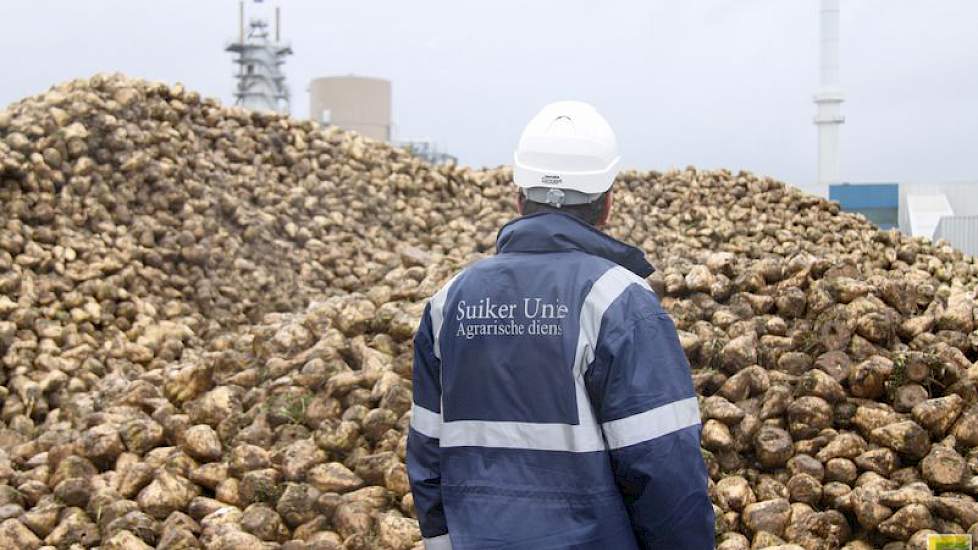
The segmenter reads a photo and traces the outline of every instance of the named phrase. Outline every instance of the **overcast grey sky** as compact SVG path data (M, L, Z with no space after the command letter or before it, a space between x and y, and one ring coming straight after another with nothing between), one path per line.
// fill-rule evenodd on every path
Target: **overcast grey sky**
M313 77L352 73L391 79L396 138L432 138L464 163L478 166L507 164L522 126L543 104L556 99L582 99L596 104L616 129L627 167L662 169L689 165L746 169L797 184L811 183L815 178L816 138L811 97L817 85L817 0L493 0L335 1L283 0L283 33L296 51L285 67L293 92L293 115L308 115L307 83ZM973 0L842 0L841 77L845 94L840 176L849 181L978 180L978 3ZM0 105L41 91L57 82L107 70L175 82L230 103L233 68L223 44L237 33L236 0L51 0L1 1ZM255 15L275 4L269 1L249 8Z

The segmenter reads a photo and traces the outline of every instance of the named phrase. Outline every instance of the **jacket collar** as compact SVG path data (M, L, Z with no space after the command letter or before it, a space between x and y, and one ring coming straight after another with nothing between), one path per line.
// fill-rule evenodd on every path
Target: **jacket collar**
M552 252L568 250L576 250L605 258L628 269L639 276L646 278L655 271L641 250L613 238L571 215L558 212L539 212L512 220L501 228L497 237L497 253L518 252Z

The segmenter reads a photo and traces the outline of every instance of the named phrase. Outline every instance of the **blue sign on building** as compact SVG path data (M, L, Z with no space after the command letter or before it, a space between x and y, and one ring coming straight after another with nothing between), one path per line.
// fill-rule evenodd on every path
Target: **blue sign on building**
M899 187L897 183L881 183L857 184L843 183L830 185L829 190L829 199L839 202L843 211L858 213L863 215L873 223L883 229L888 229L899 226Z

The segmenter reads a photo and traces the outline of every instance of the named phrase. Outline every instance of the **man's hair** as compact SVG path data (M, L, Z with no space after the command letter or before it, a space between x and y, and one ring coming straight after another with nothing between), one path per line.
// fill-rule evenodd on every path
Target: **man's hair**
M546 211L560 212L572 215L591 225L597 225L601 219L604 212L605 202L607 191L591 202L586 204L566 205L558 208L549 204L532 201L523 196L521 197L523 213L525 215Z

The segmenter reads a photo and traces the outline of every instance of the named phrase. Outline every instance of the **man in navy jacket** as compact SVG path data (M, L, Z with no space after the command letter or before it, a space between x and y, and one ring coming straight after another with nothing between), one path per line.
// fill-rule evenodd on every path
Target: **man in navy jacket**
M641 251L600 232L611 208L610 189L620 163L614 135L606 121L588 104L561 101L545 107L524 130L515 156L514 181L520 189L518 204L522 215L499 231L496 255L470 265L448 282L428 303L416 334L413 377L414 397L406 463L426 550L511 549L706 550L714 547L714 512L707 493L708 476L700 450L700 417L689 369L673 323L644 279L654 271Z

